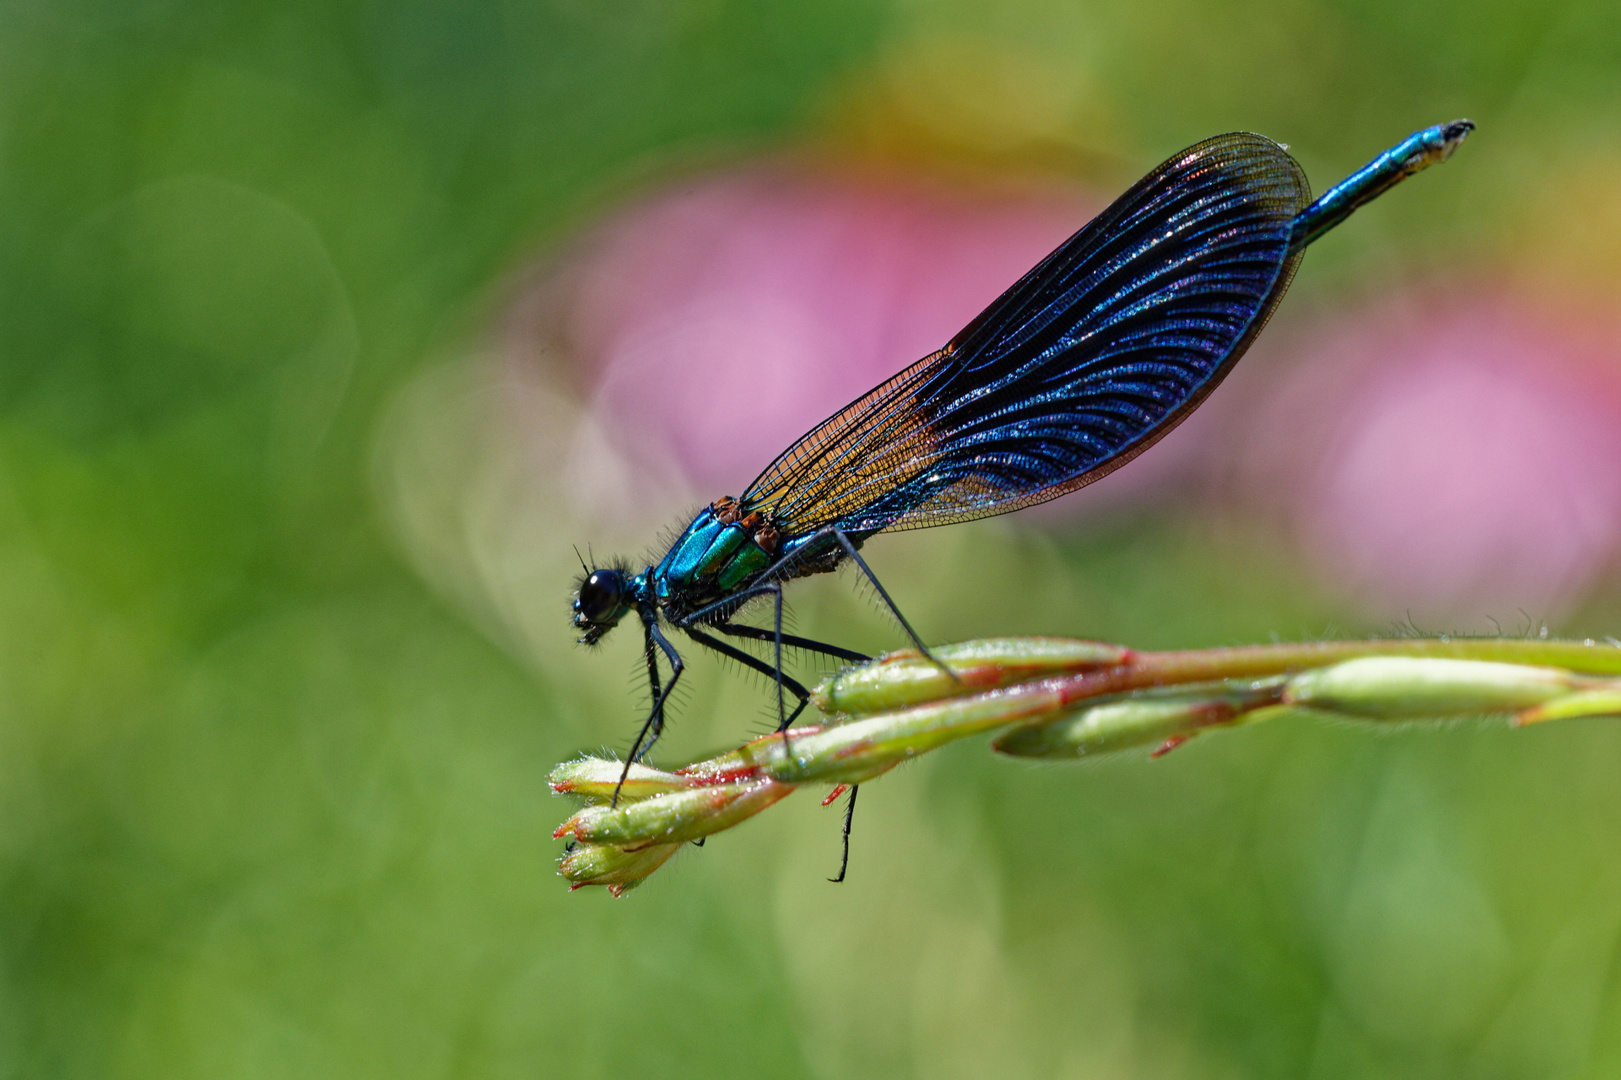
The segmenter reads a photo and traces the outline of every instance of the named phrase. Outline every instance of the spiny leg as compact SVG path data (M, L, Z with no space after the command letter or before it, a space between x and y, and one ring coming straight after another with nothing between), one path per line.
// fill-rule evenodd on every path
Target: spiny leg
M785 731L792 721L787 718L783 696L783 680L784 676L782 655L783 639L783 603L782 586L780 582L773 581L765 583L773 595L774 603L774 628L772 639L774 646L774 661L777 707L779 723L778 732ZM802 700L800 709L805 705ZM795 717L800 710L796 709Z
M657 629L653 620L643 613L644 643L652 702L652 707L625 761L624 767L610 802L610 808L615 807L632 765L651 749L653 744L662 733L664 704L685 669L679 654ZM666 655L673 667L669 682L661 688L656 659L655 646Z
M684 671L684 663L679 653L658 628L655 621L649 624L650 636L671 664L672 670L670 678L656 702L655 709L657 717L657 734L662 734L664 723L664 712L667 701ZM651 749L650 745L642 751L644 755Z
M862 663L873 659L869 655L793 635L783 634L782 641L785 646L817 653L854 663ZM775 636L772 632L755 627L727 622L712 624L714 629L729 635L770 642Z
M960 681L955 673L933 654L901 612L879 580L859 554L854 544L843 530L829 525L819 530L806 542L761 572L754 585L696 611L687 617L687 622L706 622L720 612L733 613L751 598L770 592L779 592L779 620L780 616L780 584L777 580L784 572L805 559L814 548L818 539L829 538L852 560L875 589L885 605L922 656L938 667L954 682ZM804 647L860 662L871 658L797 639ZM760 631L757 640L770 640L793 644L792 639L778 632Z
M830 527L824 533L833 537L845 554L852 560L873 586L894 618L899 622L914 645L921 654L943 672L954 682L959 682L958 676L932 653L902 614L897 606L874 574L859 554L855 546L841 529Z
M857 663L869 661L871 657L854 651L791 635L781 635L781 642L786 645ZM773 633L759 628L727 623L715 624L714 628L724 633L753 640L770 641L777 637ZM803 699L791 715L782 719L778 731L786 731L805 707L807 700ZM778 671L782 671L779 646Z
M863 652L858 652L793 634L782 634L780 643L791 649L801 649L852 663L865 663L873 658ZM761 629L757 626L744 626L738 623L709 623L710 628L732 637L746 637L751 641L777 642L775 629ZM779 731L785 730L804 709L805 702L802 698L798 708L785 718L778 709ZM749 600L756 595L763 595L768 590L760 589L758 593L751 589L725 601L734 605L741 600ZM778 666L769 672L773 679L784 668L781 664L781 649L778 649ZM691 618L697 619L722 605L709 605ZM796 684L784 674L783 683L791 692ZM754 656L743 662L755 666ZM754 668L764 672L766 668Z
M644 619L644 657L646 664L650 698L650 711L640 730L626 759L624 770L613 794L610 806L616 806L620 790L628 776L629 767L641 755L644 739L649 749L662 732L662 704L661 679L657 664L657 650L652 636L651 625Z
M786 731L793 719L786 716L783 699L783 606L782 585L777 581L776 585L774 607L774 663L776 671L776 687L779 721L779 732ZM803 709L805 704L803 700L795 712L795 718Z
M806 543L762 571L755 584L692 612L683 621L685 625L708 622L724 632L772 642L775 648L776 672L782 672L781 650L784 644L804 648L856 662L871 659L865 655L784 634L781 627L782 617L781 582L776 579L797 563L802 561L820 538L831 538L855 564L875 589L885 605L922 656L937 667L954 682L960 682L958 676L927 647L858 552L854 544L842 530L829 526L820 530ZM769 593L775 596L775 623L771 632L712 620L723 620L750 600ZM785 730L791 720L785 717L779 681L779 717Z
M781 684L798 698L798 706L776 730L782 731L797 718L807 705L810 697L809 691L800 683L783 673L780 668L774 669L767 663L743 651L711 637L694 627L682 626L683 631L699 643L764 675L781 678Z
M775 632L761 631L758 640L769 640L775 643L775 667L772 673L776 683L779 723L778 731L783 731L792 721L787 717L783 699L782 630L782 591L780 582L767 580L739 591L730 596L701 608L685 617L680 624L685 630L717 614L734 612L751 599L771 593L775 599Z
M831 883L841 883L845 880L849 857L849 843L855 805L859 784L850 786L848 801L842 829L842 853L840 869L835 877L828 879Z
M805 638L784 634L781 641L784 645L809 651L855 663L861 663L871 660L870 656L850 650ZM721 623L714 626L718 631L731 635L761 641L772 641L775 635L771 632L759 628L728 623ZM779 731L786 729L803 709L803 704L785 719Z

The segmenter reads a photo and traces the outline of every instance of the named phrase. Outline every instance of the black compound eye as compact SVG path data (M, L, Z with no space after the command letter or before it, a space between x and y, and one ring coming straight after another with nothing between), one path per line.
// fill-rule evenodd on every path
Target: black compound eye
M589 623L601 623L616 619L624 607L623 598L625 590L624 576L618 571L611 569L600 569L592 572L581 584L575 609L582 620Z

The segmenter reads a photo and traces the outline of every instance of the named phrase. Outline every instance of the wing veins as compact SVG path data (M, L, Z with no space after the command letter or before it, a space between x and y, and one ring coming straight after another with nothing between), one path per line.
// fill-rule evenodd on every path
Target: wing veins
M1169 430L1218 383L1276 304L1299 256L1288 247L1289 228L1309 197L1303 174L1283 150L1262 137L1240 134L1210 139L1166 161L1015 284L939 352L923 359L830 417L783 453L744 493L745 504L775 512L782 526L801 533L832 523L856 532L928 526L1012 509L1064 493L1109 471Z

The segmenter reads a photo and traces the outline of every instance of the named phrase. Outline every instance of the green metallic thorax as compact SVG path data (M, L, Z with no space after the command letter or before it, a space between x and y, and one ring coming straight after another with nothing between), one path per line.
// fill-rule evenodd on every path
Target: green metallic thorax
M711 508L700 513L653 572L654 591L658 599L688 610L720 598L743 584L771 564L772 558L739 524L726 524L719 520Z

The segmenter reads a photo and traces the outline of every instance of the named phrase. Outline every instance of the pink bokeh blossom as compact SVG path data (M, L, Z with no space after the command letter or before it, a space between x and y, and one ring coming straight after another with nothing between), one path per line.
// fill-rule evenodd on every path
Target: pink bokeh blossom
M1015 280L1092 216L1100 205L1073 192L974 192L891 179L771 168L717 177L633 207L604 228L569 273L574 283L565 314L567 346L594 386L591 406L605 429L624 433L626 454L675 459L698 491L735 494L797 436L866 390L939 347Z
M1589 362L1581 345L1531 316L1509 296L1491 295L1388 304L1359 311L1336 326L1322 326L1268 407L1258 410L1250 489L1256 496L1287 513L1311 559L1327 578L1368 611L1395 619L1410 611L1422 623L1479 626L1484 619L1552 618L1578 596L1616 551L1621 537L1621 398L1613 366Z

